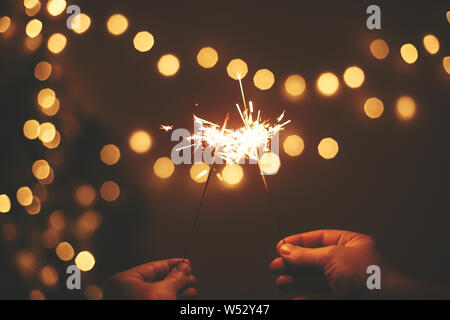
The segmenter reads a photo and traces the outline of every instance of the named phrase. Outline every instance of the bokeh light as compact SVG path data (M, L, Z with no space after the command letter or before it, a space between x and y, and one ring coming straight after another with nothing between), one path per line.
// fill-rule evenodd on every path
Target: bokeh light
M55 33L48 39L47 46L50 52L55 53L53 54L58 54L62 52L66 46L67 42L67 39L63 34L59 33Z
M132 133L129 139L129 145L131 149L135 152L139 154L142 154L148 152L152 144L152 141L150 136L147 132L142 130L139 130Z
M107 24L107 28L110 33L115 36L118 36L124 33L128 28L128 20L124 15L120 14L114 14L108 19Z
M120 188L116 182L112 181L107 181L101 186L100 191L100 195L102 199L108 202L112 202L118 199L118 198L120 194Z
M327 72L320 75L317 81L317 88L319 92L326 96L330 96L334 94L335 94L339 87L339 81L337 77L337 76L330 72Z
M9 196L5 194L0 194L0 213L7 213L10 211L11 207L11 202Z
M32 169L33 175L37 178L35 179L41 180L45 179L49 176L50 172L50 167L47 161L45 160L38 160L32 165Z
M318 151L321 157L325 159L330 159L334 158L337 154L339 150L339 147L337 141L336 141L332 138L328 137L321 140L318 146Z
M273 85L275 81L275 79L274 75L270 70L266 69L259 69L255 74L253 80L254 84L258 89L262 90L266 90L270 89Z
M413 44L407 43L402 46L400 50L401 55L404 61L409 64L413 64L418 58L418 52L416 48Z
M376 39L371 42L370 46L370 50L372 54L375 58L380 60L384 59L388 56L389 52L389 47L387 43L382 39Z
M40 123L36 120L32 119L25 122L23 128L23 132L25 137L31 140L34 140L38 138L40 133Z
M42 283L46 286L50 287L54 286L58 283L59 277L57 272L53 266L47 265L41 269L40 274L39 276Z
M91 24L91 18L87 15L83 13L77 15L72 19L71 23L72 31L73 31L78 34L82 34L88 30Z
M65 0L49 0L47 4L47 10L51 16L57 16L63 12L64 12L65 9L67 4Z
M365 79L365 77L364 73L362 69L356 66L351 66L346 69L343 75L344 81L350 88L359 88L363 83Z
M241 80L242 79L247 75L248 71L248 67L246 62L240 59L232 59L227 66L227 72L229 76L230 77L235 80L238 80L240 75Z
M178 58L175 55L171 54L167 54L162 56L159 60L157 64L158 71L163 75L167 77L174 76L178 71L180 67L180 63Z
M52 228L49 228L43 232L41 236L41 240L42 240L44 246L49 249L52 249L56 247L60 240L60 232Z
M242 180L243 176L243 170L241 166L233 163L234 164L226 164L222 171L221 175L226 183L230 185L234 185L239 183Z
M427 51L428 52L433 55L437 53L439 51L440 45L439 41L436 36L432 35L433 34L429 34L423 37L423 44L425 48Z
M31 274L36 270L38 262L37 261L36 255L29 251L25 250L22 250L16 253L15 260L17 266L22 273L26 275L30 275Z
M29 299L34 301L45 300L46 300L46 298L43 292L39 290L35 289L35 290L30 291L29 295Z
M158 159L157 159L153 166L154 173L160 178L165 179L170 177L173 173L175 169L174 165L171 159L166 157L162 157Z
M77 203L81 206L87 207L93 204L96 198L96 190L90 185L85 184L78 187L75 192L75 199Z
M29 187L25 186L20 188L19 188L16 194L16 197L19 204L25 207L31 205L33 201L33 193L31 189Z
M304 92L306 88L306 83L304 79L304 78L297 74L293 74L288 77L285 82L284 86L286 91L290 96L297 97L301 96Z
M33 199L32 203L29 206L25 207L25 209L29 215L36 215L40 213L41 209L41 203L40 199L36 196L34 196Z
M101 289L98 286L94 285L89 285L85 288L84 293L84 295L87 300L102 300L103 298L103 293Z
M39 0L26 0L22 1L24 2L24 7L28 9L31 9L36 6L39 2Z
M272 175L276 174L278 172L281 165L280 159L277 154L276 154L272 152L267 152L262 155L259 162L260 167L261 171L263 174Z
M55 137L57 132L55 127L52 123L48 122L47 122L40 124L40 130L39 139L44 143L50 143Z
M34 74L37 79L41 81L46 81L50 76L52 71L52 67L51 64L45 61L41 61L36 65L34 70Z
M54 103L56 98L56 94L55 93L52 89L47 88L40 90L37 97L37 101L40 107L41 106L43 108L50 108Z
M192 180L198 183L202 183L206 182L210 167L207 163L201 162L197 163L194 163L191 168L190 171L190 176Z
M214 48L210 47L204 47L198 52L197 57L197 61L200 66L207 69L214 67L218 61L218 54L216 50Z
M83 240L89 239L98 228L99 228L102 223L102 217L97 211L93 210L88 210L80 216L76 223L75 228L75 232L78 239Z
M302 138L300 136L296 135L289 135L284 141L283 146L284 150L289 156L294 157L298 156L303 152L304 148L304 142Z
M53 229L54 228L56 230L62 230L66 227L67 223L64 212L60 210L59 210L52 212L49 217L49 223Z
M403 96L399 97L396 103L396 108L397 114L401 120L409 120L414 117L416 110L416 104L413 98L409 96Z
M366 100L366 101L364 105L364 109L365 113L368 117L373 119L378 118L382 115L384 111L384 107L383 102L379 99L375 97L371 97Z
M48 149L55 149L60 146L61 140L61 136L59 132L59 131L56 130L54 138L51 141L47 142L43 142L43 145Z
M55 98L55 102L53 104L50 108L41 108L41 112L48 116L52 116L56 115L59 111L60 107L60 102L58 98Z
M8 16L4 16L0 18L0 33L4 33L8 30L11 25L11 20Z
M24 46L26 51L29 52L33 52L35 51L41 46L43 38L41 34L34 38L26 37L25 39Z
M67 242L62 242L57 245L55 250L58 257L60 259L63 261L70 261L74 256L74 250L71 244Z
M150 50L153 47L154 43L154 38L152 34L147 31L142 31L137 33L133 40L133 42L135 49L141 52L146 52Z
M450 56L445 56L447 57L444 57L442 62L443 64L444 69L448 75L449 73L450 75Z
M112 144L109 144L104 146L100 152L100 157L101 161L107 165L116 165L119 160L121 156L120 149L116 146Z
M31 38L35 38L36 37L41 33L42 29L42 23L40 20L36 19L33 19L27 23L25 31L26 31L26 35Z
M95 263L95 259L93 255L88 251L82 251L76 256L75 261L76 266L82 271L86 271L85 272L89 271L94 267Z
M40 11L41 7L41 2L36 0L36 5L30 8L25 7L25 13L29 16L31 17L34 16Z

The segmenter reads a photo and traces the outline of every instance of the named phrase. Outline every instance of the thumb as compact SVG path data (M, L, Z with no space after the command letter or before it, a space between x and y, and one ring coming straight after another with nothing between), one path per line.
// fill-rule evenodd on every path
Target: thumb
M182 289L187 285L189 281L189 277L191 273L191 269L189 265L189 264L182 262L173 268L165 278L163 282L173 290L177 292Z
M327 261L329 256L329 251L327 247L315 248L306 248L298 246L293 245L289 243L284 243L279 249L279 253L283 260L288 263L294 266L314 266L323 267Z

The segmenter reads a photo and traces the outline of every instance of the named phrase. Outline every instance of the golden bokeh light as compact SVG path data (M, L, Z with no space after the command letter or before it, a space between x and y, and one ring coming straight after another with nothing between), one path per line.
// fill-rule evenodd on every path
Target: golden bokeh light
M218 54L216 50L214 48L210 47L204 47L198 52L197 57L197 61L200 66L206 69L212 68L213 67L217 64L218 60Z
M137 33L133 40L133 42L135 49L141 52L147 52L153 47L154 43L154 38L152 34L150 32L146 31L142 31Z
M34 301L45 300L46 300L46 298L43 292L39 290L31 290L29 294L29 299Z
M75 228L75 232L78 239L85 240L89 239L95 231L99 228L102 223L102 217L97 211L93 210L88 210L80 216L76 223Z
M119 161L121 156L120 149L116 146L112 144L108 144L110 145L105 145L100 152L100 157L101 161L107 165L114 165Z
M57 245L55 250L56 252L56 254L60 260L65 261L69 261L73 258L75 253L73 248L71 244L67 242L62 242Z
M202 183L206 182L210 167L207 163L201 162L197 163L194 163L191 168L190 171L190 176L192 180L198 183Z
M272 152L267 152L262 155L259 162L261 173L268 175L273 175L277 173L279 171L281 164L280 157L279 159L278 155Z
M43 142L43 145L48 149L55 149L60 146L61 140L61 136L59 132L59 131L56 130L54 138L51 141L47 142Z
M102 199L108 202L112 202L118 199L118 198L120 194L120 188L116 182L112 181L107 181L101 186L100 191L100 195Z
M72 19L71 23L72 31L73 31L78 34L82 34L88 30L91 24L91 18L87 15L83 13L77 15Z
M29 120L24 123L23 130L24 135L27 139L34 140L38 138L40 133L40 123L36 120L32 119L30 120Z
M327 72L320 75L317 81L317 88L319 92L326 96L330 96L334 94L335 94L339 87L339 81L337 77L337 76L330 72Z
M128 28L128 20L124 15L120 14L114 14L108 19L107 24L107 28L110 33L115 36L118 36L124 33Z
M46 81L50 76L52 71L52 67L51 64L45 61L41 61L43 62L40 62L36 65L34 70L34 74L37 79L41 81Z
M303 152L304 148L304 142L302 138L300 136L296 135L289 135L284 141L283 146L284 150L289 156L294 157L298 156Z
M243 170L241 166L233 163L234 164L228 164L223 168L222 173L221 175L225 182L230 185L235 185L239 183L242 180L243 176Z
M325 159L330 159L334 158L337 154L339 150L339 147L337 141L336 141L332 138L328 137L321 140L318 146L318 151L321 157Z
M9 196L5 194L0 194L0 213L8 213L11 209L11 202Z
M32 169L33 175L37 178L35 179L41 180L45 179L49 176L50 172L50 167L47 161L45 160L38 160L32 165Z
M402 96L397 100L396 104L396 108L397 114L401 120L409 120L414 117L414 116L416 112L416 104L413 98L409 96Z
M85 272L89 271L94 267L95 263L95 259L93 255L88 251L82 251L76 256L75 261L76 266L82 271L86 271Z
M22 1L24 2L24 7L28 9L31 9L35 7L39 2L39 0L26 0Z
M446 13L446 17L449 24L450 22L450 11L447 11Z
M43 39L42 34L39 34L38 36L34 38L26 37L24 43L25 50L30 53L35 51L39 48L41 44Z
M52 116L56 115L59 111L60 107L60 102L58 98L55 98L55 102L53 104L50 108L41 108L41 112L48 116Z
M103 293L101 289L98 286L94 285L89 285L85 288L84 293L84 295L87 300L102 300L103 298Z
M275 81L275 79L274 75L270 70L266 69L259 69L255 74L253 78L254 85L259 89L262 90L266 90L270 89L273 85Z
M65 0L49 0L47 4L47 10L49 14L53 16L57 16L63 12L64 12L65 9L67 4Z
M49 222L50 226L56 230L63 230L66 226L67 224L64 212L60 210L58 210L53 212L52 212L49 217Z
M366 100L366 101L364 105L364 109L365 113L368 117L373 119L378 118L382 115L384 111L384 107L383 102L379 99L375 97L371 97Z
M41 209L41 203L40 199L36 196L34 196L33 199L32 203L29 206L25 207L25 209L29 215L36 215L40 213Z
M34 16L40 11L41 7L41 2L36 0L36 5L30 8L25 7L25 13L29 16L31 17Z
M163 75L167 77L174 76L178 71L180 67L180 62L178 58L175 55L171 54L167 54L162 56L159 60L157 64L158 71Z
M375 58L380 60L384 59L388 56L389 52L389 47L387 43L382 39L376 39L371 42L370 46L370 50L372 54Z
M442 62L444 70L445 70L447 74L450 74L450 56L445 56L447 57L444 57Z
M27 23L25 31L26 31L26 35L31 38L35 38L36 37L40 34L42 30L42 26L43 26L41 21L37 19L33 19Z
M63 34L59 33L54 33L56 34L51 35L49 39L48 38L47 46L50 52L57 54L61 53L65 48L67 43L67 39Z
M39 139L44 143L50 143L55 138L57 130L53 124L49 122L45 122L40 125L40 130Z
M4 16L0 18L0 33L4 33L10 28L11 24L11 20L8 16Z
M238 80L240 75L241 80L242 79L247 75L248 71L248 67L246 62L240 59L232 59L227 66L227 72L229 76L230 77L235 80Z
M48 177L44 179L40 180L39 179L39 183L44 185L48 185L52 183L53 183L54 179L54 172L52 168L50 166L50 171Z
M46 286L50 287L54 286L58 283L59 277L57 272L53 266L47 265L41 269L40 274L39 276L42 283Z
M16 194L16 197L19 204L25 207L31 205L33 201L33 193L31 189L29 187L25 186L20 188L19 188Z
M440 45L439 41L436 36L432 35L433 34L429 34L423 37L423 44L425 48L427 51L428 52L433 55L437 53L439 51Z
M175 169L175 167L171 159L166 157L162 157L158 159L157 159L153 166L154 173L160 178L165 179L170 177L173 173Z
M96 198L96 190L90 185L81 185L76 189L75 194L75 199L77 203L81 206L87 207L93 204Z
M403 45L402 46L400 50L401 55L404 61L409 64L413 64L418 58L418 52L416 48L413 44L408 43Z
M362 69L356 66L351 66L346 69L343 75L344 81L350 88L359 88L363 83L365 79L365 77L364 73Z
M289 76L286 80L284 84L284 87L286 91L290 96L297 97L301 96L304 92L306 88L306 83L304 79L304 78L297 74L294 74Z
M129 145L131 149L135 152L139 154L142 154L148 152L152 144L152 141L150 136L147 132L142 130L139 130L132 133L129 139Z
M16 264L18 268L22 273L27 275L31 274L36 270L38 262L36 256L36 255L31 252L25 250L21 250L16 254L15 259Z
M41 106L43 108L49 108L54 104L56 99L56 95L54 91L53 90L49 88L45 88L45 89L40 90L37 97L37 101L40 107Z

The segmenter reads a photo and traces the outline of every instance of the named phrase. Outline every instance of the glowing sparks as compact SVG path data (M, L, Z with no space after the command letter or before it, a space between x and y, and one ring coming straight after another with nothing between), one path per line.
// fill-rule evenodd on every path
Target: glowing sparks
M172 130L173 129L173 125L165 125L161 124L160 127L161 130L168 132Z

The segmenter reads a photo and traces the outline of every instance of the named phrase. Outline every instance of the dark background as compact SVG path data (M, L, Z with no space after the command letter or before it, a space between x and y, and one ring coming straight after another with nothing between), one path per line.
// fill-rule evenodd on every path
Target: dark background
M99 283L111 274L145 261L182 255L203 186L189 179L189 166L178 166L170 179L160 180L151 171L157 157L168 156L174 144L169 135L159 131L159 124L166 123L192 130L192 113L219 123L226 112L232 112L231 126L240 124L233 105L240 100L238 84L226 75L226 66L232 58L242 58L248 63L249 72L244 82L247 97L260 105L267 117L273 118L285 109L292 122L281 135L298 134L305 140L305 150L297 159L281 154L282 165L278 175L268 178L285 235L325 228L336 228L371 234L375 237L392 263L405 274L445 284L450 282L449 189L449 77L442 68L442 58L449 53L449 25L444 15L449 8L447 1L228 1L109 1L74 1L93 19L90 29L82 35L71 34L65 27L65 17L45 18L44 39L57 30L68 35L68 47L58 56L48 54L44 46L34 54L23 53L24 27L10 39L0 41L0 133L1 166L0 191L13 197L17 188L32 181L31 164L46 153L38 145L25 139L21 130L25 120L39 117L34 100L36 94L44 85L32 77L35 64L45 58L61 68L61 76L51 84L62 98L62 112L54 122L61 128L73 128L62 145L65 162L49 191L50 199L38 216L30 217L14 200L11 214L0 216L0 221L14 221L20 231L20 240L13 244L4 241L0 245L0 298L25 298L35 282L19 277L12 257L17 249L37 246L31 234L36 226L42 226L51 210L63 209L75 218L81 211L73 201L73 193L78 183L89 183L98 188L105 179L114 179L121 187L121 197L117 203L107 205L99 201L95 207L103 214L103 225L91 241L74 245L76 251L91 249L97 259L94 270L82 275L85 282ZM191 250L191 259L201 299L266 299L291 297L277 292L268 265L275 256L274 246L280 239L263 187L253 166L246 166L244 179L237 187L228 188L215 179L211 182ZM314 88L317 75L330 70L340 77L349 65L358 65L365 71L366 81L361 88L352 91L343 82L336 96L324 99ZM148 129L153 139L152 151L143 156L132 153L127 146L128 135L136 128ZM288 100L282 90L284 79L292 73L300 73L306 79L307 89L299 101ZM174 78L162 78L155 68L159 56L170 52L180 57L181 69ZM406 122L398 120L394 109L395 99L404 94L412 96L417 102L416 118ZM64 263L57 260L52 251L39 255L60 269L60 287L46 293L52 298L73 298L79 296L64 289ZM115 38L106 31L105 22L116 11L128 16L130 27L124 35ZM213 46L219 52L219 62L212 70L205 70L197 65L195 57L200 47ZM122 157L118 165L106 168L98 159L98 152L106 143L114 143L121 149ZM254 87L251 80L255 71L264 67L274 72L277 81L271 90L261 91ZM322 138L331 136L339 142L340 152L334 160L324 160L317 154L317 145ZM148 29L155 37L155 46L145 54L137 52L132 45L134 33ZM363 103L371 95L384 101L385 111L381 118L373 120L364 116ZM377 31L366 29L366 7L375 3L381 7L382 29ZM391 52L385 60L374 60L369 51L370 41L380 37L387 41ZM412 42L419 51L419 60L411 66L404 63L399 54L401 44ZM422 39L428 33L436 34L442 47L436 56L429 55L423 48ZM0 14L27 20L15 4L4 2Z

